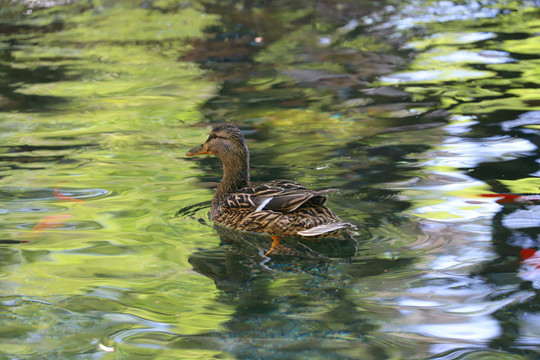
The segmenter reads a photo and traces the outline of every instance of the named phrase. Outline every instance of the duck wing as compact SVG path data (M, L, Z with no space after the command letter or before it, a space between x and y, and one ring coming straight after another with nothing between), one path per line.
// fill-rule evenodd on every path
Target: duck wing
M268 183L243 188L237 193L231 194L226 200L224 206L229 209L248 209L254 212L265 210L270 210L285 213L291 212L304 205L317 206L325 205L327 197L324 195L337 189L330 189L317 191L311 190L295 182L288 180L276 180Z

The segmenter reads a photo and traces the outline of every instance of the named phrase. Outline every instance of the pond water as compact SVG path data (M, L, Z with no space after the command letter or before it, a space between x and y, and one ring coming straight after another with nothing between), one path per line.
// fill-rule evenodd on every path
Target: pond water
M540 348L540 256L535 255L540 245L540 6L539 1L196 1L0 0L0 326L0 359L537 359ZM216 232L208 215L213 190L221 176L221 163L215 158L185 158L185 152L203 141L214 123L233 122L243 130L251 151L252 180L292 179L314 189L340 188L329 200L330 208L360 229L356 239L313 242L289 240L290 253L263 257L271 242L270 237Z

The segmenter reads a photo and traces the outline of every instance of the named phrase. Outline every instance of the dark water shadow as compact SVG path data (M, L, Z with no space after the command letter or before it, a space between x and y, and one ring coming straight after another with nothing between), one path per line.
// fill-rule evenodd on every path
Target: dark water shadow
M0 32L5 39L0 50L0 71L4 85L0 87L0 111L14 111L25 113L55 111L56 106L68 103L70 99L60 96L25 94L22 90L30 84L37 84L76 80L81 77L81 72L73 65L60 64L67 61L74 63L79 59L73 56L54 56L44 55L38 58L29 59L20 55L21 51L30 46L40 46L40 39L43 35L63 31L67 25L60 15L51 21L42 25L25 20L23 14L29 12L35 15L41 11L47 12L54 2L36 2L6 3L1 1L2 12L0 14ZM76 2L67 7L61 7L68 10L74 14L81 13L92 8L93 4ZM28 63L40 62L35 66L28 66ZM17 51L19 55L14 55Z
M61 104L67 103L70 100L59 96L26 94L20 90L29 84L47 83L72 80L79 78L81 76L73 72L73 68L65 65L52 64L48 65L43 64L33 68L26 66L27 58L14 58L13 53L29 45L25 42L15 39L11 39L4 45L0 51L0 72L4 74L3 81L5 86L0 87L0 95L3 99L0 103L0 109L4 111L16 110L20 112L45 112ZM54 26L34 27L25 30L39 34L44 32L59 31L63 29L63 23L56 23ZM74 60L73 58L54 57L54 62L60 60ZM39 60L48 61L47 57Z

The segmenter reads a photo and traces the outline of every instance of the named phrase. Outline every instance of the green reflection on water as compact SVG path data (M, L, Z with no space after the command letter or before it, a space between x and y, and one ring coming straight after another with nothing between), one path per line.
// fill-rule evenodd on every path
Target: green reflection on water
M25 241L18 245L2 249L2 279L4 291L2 324L7 330L2 340L2 353L36 358L98 353L98 343L111 345L121 352L152 346L148 341L132 348L129 332L131 327L135 334L153 332L195 334L217 329L229 318L230 310L216 304L211 294L216 292L213 282L193 273L187 259L192 249L216 243L214 232L196 222L184 221L180 227L169 223L180 203L205 200L209 193L198 191L196 182L188 180L199 171L181 157L194 137L202 137L206 130L178 125L201 121L196 107L215 91L216 85L201 76L203 72L194 64L175 61L188 47L185 39L201 36L203 28L215 22L215 17L190 7L168 14L121 4L92 8L79 4L40 10L22 20L28 26L43 27L60 19L62 30L42 34L37 47L29 42L26 34L3 35L1 40L12 39L15 45L2 47L10 54L1 61L9 71L21 73L50 72L53 80L11 84L13 92L3 93L1 104L9 110L25 103L39 111L2 113L1 142L15 148L23 145L27 151L5 152L7 165L28 158L25 172L19 166L3 168L3 185L18 186L20 198L3 198L7 212L3 214L4 237ZM66 195L70 190L105 189L105 196L83 197L86 203L75 203L56 199L52 192L57 185ZM39 231L32 230L45 215L71 214L67 221ZM182 358L213 356L222 352L200 349ZM34 189L44 189L41 197L25 197ZM31 339L47 339L39 345ZM115 343L107 339L120 336ZM155 342L159 349L166 344Z

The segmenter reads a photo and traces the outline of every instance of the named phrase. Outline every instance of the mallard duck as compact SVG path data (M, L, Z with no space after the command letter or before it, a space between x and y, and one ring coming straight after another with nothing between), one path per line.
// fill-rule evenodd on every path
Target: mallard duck
M216 190L212 201L210 213L213 221L227 227L239 230L266 233L272 236L273 241L270 249L265 255L271 253L279 244L280 236L288 236L308 238L338 237L351 230L356 229L353 225L342 220L329 209L325 205L327 199L326 194L337 189L332 189L313 191L291 180L276 180L257 185L250 185L249 152L242 133L239 128L231 124L221 124L214 128L207 139L203 144L188 151L186 155L191 156L206 154L211 154L219 157L223 165L223 177Z

